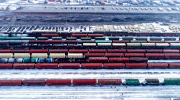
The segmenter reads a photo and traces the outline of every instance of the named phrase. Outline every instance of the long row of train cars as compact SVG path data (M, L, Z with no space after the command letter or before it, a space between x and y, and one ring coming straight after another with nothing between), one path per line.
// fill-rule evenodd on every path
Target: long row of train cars
M50 53L49 55L46 53L31 53L33 54L27 53L14 53L14 56L13 53L0 53L0 58L14 58L12 57L17 58L60 58L64 59L69 58L69 59L78 58L87 58L88 61L89 59L89 62L97 62L93 60L99 60L99 62L111 62L113 58L125 58L136 57L140 57L146 59L180 59L180 53L84 53L86 54L80 53L68 53L67 55L64 53ZM85 59L83 59L85 60L87 60Z
M37 64L33 63L1 63L0 65L0 69L35 69L33 68L42 69L80 69L78 68L85 69L103 69L101 68L108 69L124 69L122 68L129 69L146 69L144 68L153 69L157 68L159 69L163 69L168 68L172 69L173 68L180 68L180 63L80 63L82 64L78 63L58 63L60 64L56 63L35 63Z
M162 83L159 82L159 79L145 79L144 82L140 83L139 79L125 79L125 80L123 83L121 79L26 79L20 80L22 79L18 80L19 79L13 80L0 80L0 86L23 86L21 85L30 86L39 86L37 85L42 86L47 85L51 86L56 85L72 85L76 86L81 85L97 85L98 82L98 85L141 85L139 84L146 85L180 85L180 79L178 78L164 78L164 82Z

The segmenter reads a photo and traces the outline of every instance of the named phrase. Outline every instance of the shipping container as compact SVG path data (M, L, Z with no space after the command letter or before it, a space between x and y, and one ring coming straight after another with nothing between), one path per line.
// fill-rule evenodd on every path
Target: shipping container
M81 63L81 69L102 69L102 63Z
M13 80L8 80L10 79L6 80L0 80L0 86L21 86L22 84L22 80L17 80L19 79Z
M98 85L121 85L122 84L122 80L120 79L98 79Z
M58 63L37 63L36 66L36 68L41 69L57 69L58 67Z
M22 81L23 85L28 86L34 86L39 85L44 86L46 83L45 79L25 79L24 81L23 79L23 83Z
M146 63L125 63L125 65L126 67L124 68L129 69L144 69L148 66L147 65Z
M62 69L79 69L80 67L80 63L59 63L59 68Z
M73 79L73 85L96 85L96 79Z
M46 84L50 86L55 85L71 85L71 79L47 79L46 82Z
M125 65L123 64L125 63L104 63L104 68L107 69L123 69Z
M167 68L168 67L168 63L148 63L148 68L152 69L153 67L153 69L156 68Z

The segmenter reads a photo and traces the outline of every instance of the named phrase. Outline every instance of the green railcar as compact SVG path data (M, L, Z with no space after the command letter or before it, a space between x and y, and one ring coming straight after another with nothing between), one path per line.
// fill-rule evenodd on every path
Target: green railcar
M30 63L31 61L31 59L29 58L24 58L24 63Z
M180 83L180 78L164 78L164 81L165 85L179 85Z
M20 40L22 38L20 37L7 37L4 39L9 40Z
M36 40L36 38L34 37L21 37L21 40Z
M133 37L122 37L122 40L133 40Z
M112 40L95 40L95 43L112 43Z
M147 37L135 37L136 40L147 40Z
M31 58L31 63L37 63L38 62L38 58Z
M150 37L150 40L162 40L162 38L152 37Z
M7 38L5 37L0 37L0 40L5 40Z
M139 85L140 84L139 79L125 79L127 85Z
M147 85L159 85L159 79L145 79L146 86Z
M48 37L37 37L38 40L48 40Z

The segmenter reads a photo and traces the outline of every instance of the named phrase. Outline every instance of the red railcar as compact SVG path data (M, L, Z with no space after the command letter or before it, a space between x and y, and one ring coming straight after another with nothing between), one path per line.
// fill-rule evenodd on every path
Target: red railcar
M164 58L164 53L147 53L145 54L148 59L164 59L165 57Z
M168 67L168 63L148 63L148 68L152 69L153 68L167 68Z
M87 37L87 34L72 34L72 37L76 37L79 38L83 37Z
M88 53L88 49L69 49L69 53Z
M148 33L137 33L138 36L150 36L150 34Z
M81 63L81 69L102 69L102 63Z
M45 40L45 43L48 44L61 44L62 42L62 40Z
M13 67L12 68L13 64L11 63L6 63L8 64L3 63L5 64L1 63L0 65L0 69L12 69Z
M106 57L89 57L89 62L92 63L107 63L108 62L108 58Z
M73 79L73 85L96 85L96 79Z
M104 53L85 53L85 56L86 58L91 57L104 57Z
M165 59L180 59L180 54L178 53L165 53Z
M122 84L122 80L120 79L98 79L98 85L121 85Z
M58 37L58 34L42 34L42 37L50 37L48 38L54 37Z
M29 40L29 43L45 43L45 40Z
M29 50L28 49L20 50L13 49L12 48L11 53L29 53Z
M169 63L169 68L180 68L180 63Z
M44 50L38 49L40 50L37 50L33 49L35 50L31 49L28 51L31 53L48 53L48 49Z
M137 33L124 33L125 36L137 36Z
M113 40L113 43L129 43L131 41L127 40Z
M106 49L89 49L89 53L106 53Z
M145 50L141 49L128 49L127 52L130 53L146 53L146 50L144 49Z
M131 59L127 58L109 58L109 62L112 63L129 63L129 60Z
M124 57L124 54L122 53L105 53L105 57Z
M149 40L148 43L164 43L164 41L160 41L159 39L159 41L153 40Z
M124 63L104 63L104 68L107 69L112 69L117 68L115 69L120 69L124 68Z
M27 79L23 80L23 83L25 86L38 85L44 86L46 83L45 79Z
M12 51L9 49L2 49L1 48L0 53L10 53Z
M47 79L46 82L46 84L51 86L54 85L71 85L71 79Z
M177 34L173 33L163 33L163 36L175 36Z
M108 52L109 53L126 53L126 49L116 49L118 50L114 49L115 50L111 49L113 50L109 49Z
M0 86L21 86L22 84L22 80L0 80Z
M62 40L62 43L65 44L77 44L77 40Z
M179 53L179 50L177 49L164 49L163 52L166 53Z
M49 49L49 53L63 53L68 54L68 49Z
M88 37L94 38L97 37L103 37L105 35L103 34L88 34Z
M80 63L59 63L59 68L62 69L79 69L80 67Z
M147 53L163 53L163 49L147 49L147 51L146 49Z
M126 67L124 68L129 69L144 69L148 66L147 65L146 63L125 63Z
M57 69L58 67L58 63L37 63L36 66L36 68L41 69Z
M14 63L13 66L14 69L34 69L35 67L35 63Z
M130 59L130 63L147 63L148 62L148 58L138 57L131 57Z
M144 53L125 53L125 56L128 57L144 57L145 56Z

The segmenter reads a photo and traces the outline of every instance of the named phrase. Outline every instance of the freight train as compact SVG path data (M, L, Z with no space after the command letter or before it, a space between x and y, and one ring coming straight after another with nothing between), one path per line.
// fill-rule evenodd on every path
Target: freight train
M23 86L21 85L28 86L36 86L34 85L40 86L49 85L47 86L60 85L67 85L80 86L84 85L82 86L89 85L101 85L99 86L104 85L180 85L180 79L178 78L164 78L164 82L162 83L159 82L159 79L145 79L141 84L139 80L140 79L125 79L125 80L123 83L121 79L26 79L20 80L22 79L5 80L0 80L0 86Z
M78 63L58 63L60 64L56 63L35 63L37 64L33 63L0 63L0 69L35 69L33 68L42 69L81 69L79 68L84 69L103 69L101 68L108 69L124 69L122 68L129 69L147 69L145 68L150 69L163 69L167 68L171 69L176 68L180 68L180 63L80 63L82 64Z

